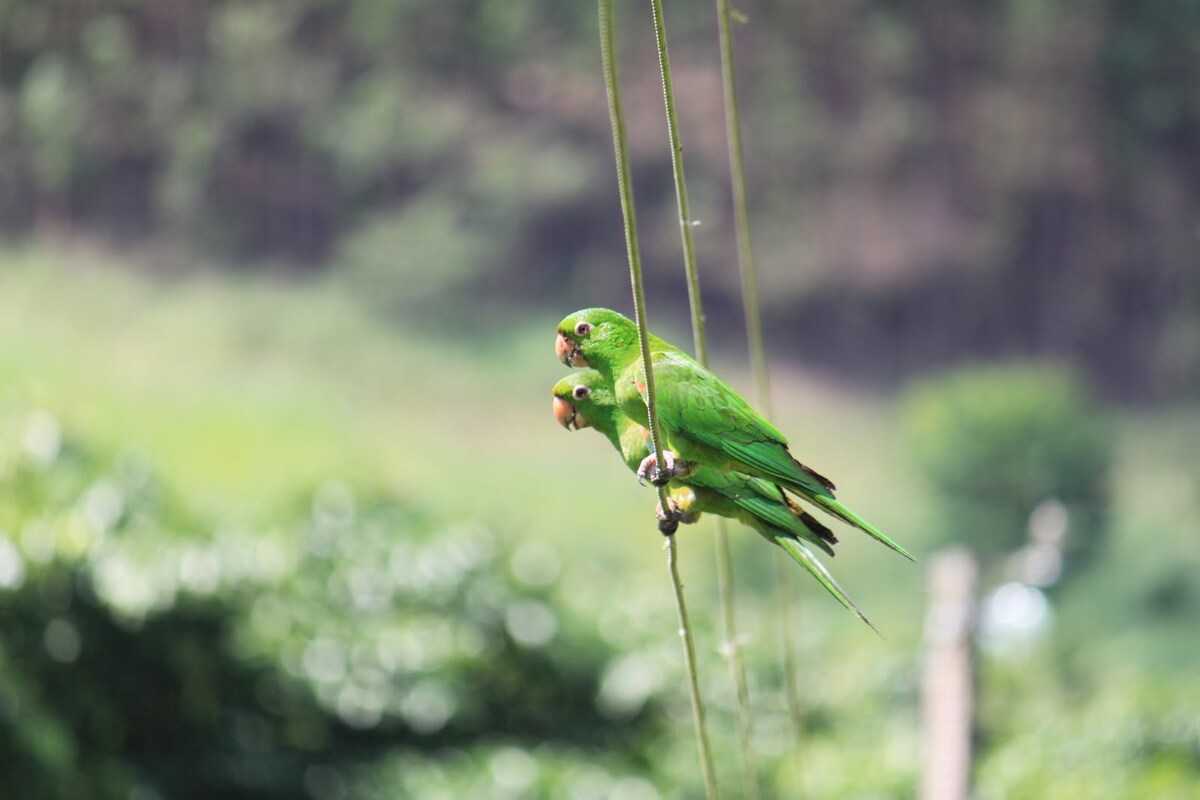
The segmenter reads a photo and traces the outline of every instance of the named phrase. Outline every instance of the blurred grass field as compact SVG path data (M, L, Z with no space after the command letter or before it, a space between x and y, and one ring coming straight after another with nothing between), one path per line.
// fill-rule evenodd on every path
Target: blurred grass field
M27 250L0 255L0 377L8 392L45 409L99 445L143 450L199 511L255 521L268 517L300 488L333 478L394 491L450 513L518 524L530 534L611 552L640 553L635 530L654 531L645 518L651 492L639 489L600 436L565 434L550 416L549 388L567 372L552 355L552 329L566 308L509 317L461 307L436 330L384 319L327 283L273 283L266 279L148 277L116 268L109 256ZM889 406L879 400L848 394L821 380L781 372L775 388L783 424L810 459L838 478L859 509L919 544L918 480L907 470L887 475L899 447ZM846 554L887 562L886 553L852 546ZM747 376L732 372L745 389Z
M266 528L297 498L330 480L399 497L444 520L482 520L513 540L551 543L564 563L555 602L574 613L625 619L669 633L675 624L648 490L639 488L601 436L561 431L550 414L549 389L565 372L552 356L550 331L567 308L517 314L457 306L438 323L383 318L329 282L283 283L218 274L183 279L123 268L117 257L78 250L25 249L0 252L0 385L3 398L50 412L70 433L101 449L143 454L201 520ZM1200 444L1200 414L1192 407L1155 412L1113 411L1108 417L1116 444L1115 507L1109 542L1100 558L1056 600L1056 633L1026 657L985 663L984 718L991 726L996 759L984 761L982 797L1005 797L986 788L1052 781L1031 751L1040 746L1019 720L1054 707L1060 735L1082 735L1105 714L1120 716L1140 702L1169 709L1178 697L1197 697L1194 576L1200 563L1200 471L1193 456ZM831 568L885 633L881 640L846 614L797 571L805 694L820 713L838 716L837 728L814 734L806 771L782 759L779 780L823 796L862 796L846 769L876 769L910 783L916 754L915 675L924 610L923 571L848 529ZM928 556L931 496L911 463L894 399L864 394L790 367L775 374L776 408L797 452L839 483L841 498L922 557ZM753 533L735 532L742 623L762 730L779 724L771 551ZM712 637L716 606L708 524L683 532L684 569L694 616L699 617L706 692L716 697L717 741L731 752L725 672ZM1063 789L1105 798L1144 784L1135 770L1120 782L1103 771L1061 778ZM717 369L748 390L734 344L721 343ZM866 704L879 690L895 694L906 714L890 714ZM1114 744L1106 739L1088 757L1103 757ZM1175 585L1184 599L1160 598ZM1100 702L1111 691L1123 700Z
M647 568L659 559L648 511L652 494L638 487L599 435L564 433L549 414L549 387L566 373L553 356L550 331L567 308L512 314L458 307L434 328L383 318L335 285L232 278L226 273L178 279L120 269L114 256L75 250L27 249L0 253L0 381L6 393L50 412L98 446L140 451L179 488L185 501L205 516L264 523L298 492L332 478L392 492L445 515L482 519L592 555L616 557ZM908 460L894 402L838 386L821 377L786 368L773 377L779 421L805 459L836 479L844 500L918 553L924 548L930 495ZM1193 454L1200 445L1200 412L1185 407L1155 413L1119 412L1110 417L1117 446L1117 501L1112 549L1124 560L1174 553L1200 558L1194 523L1200 479ZM920 591L919 571L896 561L885 550L847 532L835 565L863 598L879 593L885 610ZM735 346L717 344L717 367L736 387L751 391ZM1134 530L1158 530L1151 543Z

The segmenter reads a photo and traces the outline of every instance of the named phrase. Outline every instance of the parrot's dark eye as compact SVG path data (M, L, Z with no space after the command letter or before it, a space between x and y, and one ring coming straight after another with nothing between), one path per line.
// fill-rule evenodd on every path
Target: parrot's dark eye
M586 399L591 394L591 389L584 385L576 385L573 390L573 397L578 400Z
M576 335L581 336L586 336L594 326L590 323L586 322L581 322L576 325L575 330Z

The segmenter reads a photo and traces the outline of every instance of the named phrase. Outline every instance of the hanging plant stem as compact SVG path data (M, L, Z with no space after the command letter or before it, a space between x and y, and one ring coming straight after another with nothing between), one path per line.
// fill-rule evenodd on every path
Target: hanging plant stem
M756 269L749 227L740 118L732 49L730 0L717 0L725 114L737 250L747 337L756 389L756 403L768 419L773 417L769 373L762 329ZM791 605L792 587L790 572L785 569L782 561L777 561L777 583L780 635L786 701L796 736L801 735L803 728L802 712L797 682Z
M709 366L705 328L693 233L696 222L691 218L670 64L664 14L661 0L651 0L651 4L662 84L672 167L675 186L696 359L704 366ZM715 536L715 553L717 565L719 601L721 607L724 639L721 651L727 660L736 694L735 715L744 792L746 800L759 800L759 792L756 767L751 743L752 723L745 670L737 630L732 561L727 529L723 520L717 520Z
M616 161L619 193L623 216L634 308L645 375L648 418L654 451L661 454L665 449L657 417L655 389L645 309L645 300L625 128L621 105L613 41L612 0L598 0L599 24L603 66ZM694 644L677 563L677 547L673 525L659 526L666 537L667 560L679 616L680 634L683 644L693 715L706 794L709 800L719 800L720 796L706 725L704 708L699 688ZM658 492L662 508L669 508L666 486L659 486Z

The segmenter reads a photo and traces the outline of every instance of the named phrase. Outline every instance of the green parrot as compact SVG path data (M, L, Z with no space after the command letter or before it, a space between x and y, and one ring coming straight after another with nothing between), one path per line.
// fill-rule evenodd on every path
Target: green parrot
M789 501L778 487L765 480L697 465L684 476L676 476L669 485L671 501L683 522L694 522L701 513L710 513L739 521L754 529L766 539L778 545L807 570L844 606L873 628L874 626L801 540L807 541L833 556L836 539L824 525ZM630 469L636 471L650 451L648 430L621 412L611 389L597 371L588 369L573 373L557 383L553 388L555 417L566 429L590 427L604 435L620 453Z
M652 451L638 468L639 478L649 474L653 480L669 480L675 472L696 463L723 471L739 472L774 483L847 523L853 525L912 561L910 553L834 498L835 484L791 456L786 437L723 381L678 348L653 335L649 341L654 370L658 418L666 444L661 465ZM645 371L641 363L637 326L628 318L610 309L594 308L578 311L564 318L557 327L556 354L568 366L594 368L613 389L618 406L632 421L647 426Z

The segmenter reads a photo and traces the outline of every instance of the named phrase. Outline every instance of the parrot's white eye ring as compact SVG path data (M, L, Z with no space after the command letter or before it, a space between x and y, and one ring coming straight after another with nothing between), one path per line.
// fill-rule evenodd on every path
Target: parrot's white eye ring
M572 391L572 395L575 399L580 400L586 399L591 394L591 389L585 385L576 385Z
M581 322L576 325L575 330L576 335L581 336L586 336L594 326L590 323L586 322Z

